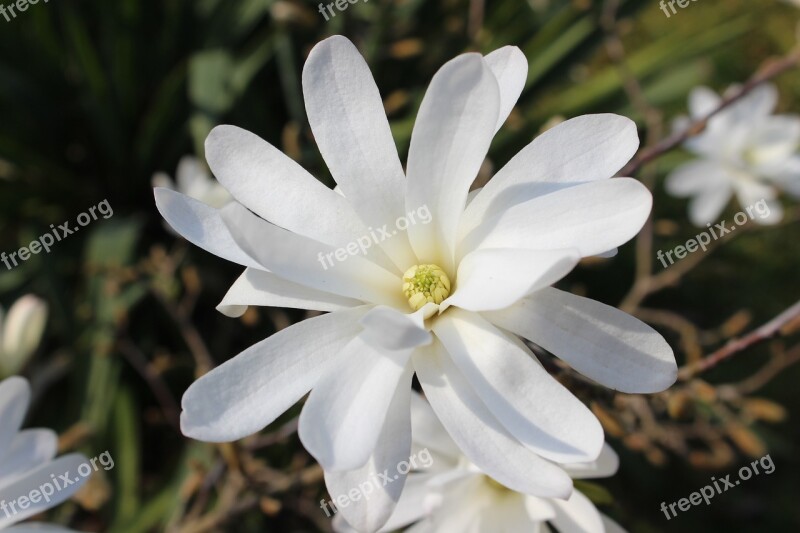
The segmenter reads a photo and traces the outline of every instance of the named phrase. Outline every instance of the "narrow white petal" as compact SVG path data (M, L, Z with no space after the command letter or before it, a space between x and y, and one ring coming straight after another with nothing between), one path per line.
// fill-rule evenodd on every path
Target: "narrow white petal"
M700 227L718 221L721 214L724 209L729 202L733 194L732 188L730 183L720 183L711 188L707 188L702 191L691 199L689 203L689 219L695 226Z
M378 350L367 344L360 336L353 339L336 358L337 371L328 373L322 377L313 389L300 415L298 433L304 446L326 471L340 471L356 469L364 466L374 451L391 402L398 387L410 387L410 351L387 352Z
M363 234L365 230L345 199L325 186L289 157L256 135L238 127L225 125L216 127L209 135L206 141L206 156L212 170L219 180L240 203L266 220L285 229L330 245L342 246Z
M477 314L453 308L435 323L434 331L461 372L492 413L518 440L543 457L561 463L595 460L600 453L603 442L603 429L591 411L533 360L533 355L518 343L512 342L503 333Z
M367 64L354 45L345 37L333 36L317 44L310 53L303 70L303 90L309 122L321 153L341 191L365 225L376 228L386 225L393 227L397 218L404 215L405 177L386 117L381 97ZM401 270L416 262L405 232L399 232L391 238L383 241L379 244Z
M222 218L219 210L178 192L163 188L155 188L154 193L157 207L162 216L173 229L191 243L217 256L227 260L248 267L265 268L240 248L231 235Z
M609 517L601 513L601 518L604 528L604 533L627 533L625 529L623 528L616 522Z
M707 189L715 188L720 186L725 187L733 178L729 171L718 161L711 159L695 159L679 166L668 175L665 181L665 189L671 195L677 197L686 197L695 195Z
M261 430L305 395L330 368L335 357L361 330L358 321L369 308L365 307L337 312L308 319L282 330L241 353L195 381L184 394L182 401L181 427L185 436L209 442L225 442L237 440Z
M0 501L13 502L21 496L26 495L46 484L54 484L51 475L59 476L68 472L72 483L61 487L61 490L55 490L49 502L42 498L37 502L30 501L30 505L25 509L17 508L19 512L15 514L9 513L0 513L0 529L4 529L12 524L26 519L58 505L72 496L89 479L78 476L78 468L83 464L88 463L88 459L80 454L69 454L43 464L12 484L0 490ZM62 486L67 482L61 481Z
M316 310L330 312L357 306L363 304L358 300L344 297L334 294L310 288L284 279L270 272L248 268L233 284L217 307L219 311L228 316L235 317L241 316L248 306L261 306Z
M421 395L414 393L411 399L411 417L413 440L415 445L438 452L455 464L461 456L461 452L443 427L430 405Z
M416 255L421 262L438 264L452 273L454 262L453 256L460 217L465 206L469 188L476 177L487 153L498 119L500 100L497 80L480 55L472 53L459 56L444 65L433 78L421 105L412 134L408 157L406 203L406 211L412 211L426 205L432 214L433 224L416 224L409 227L409 236Z
M721 97L714 91L707 87L697 87L690 92L688 105L691 116L696 120L704 118L721 105Z
M21 426L29 405L31 394L30 386L24 378L13 376L0 382L0 459L8 452Z
M433 478L433 474L412 474L407 475L406 482L399 500L393 513L388 521L380 531L387 532L395 531L421 519L427 515L429 511L426 505L426 501L430 495L431 492L427 485L429 481Z
M282 278L320 291L333 293L347 298L396 306L405 305L401 292L402 281L399 276L358 255L348 256L343 262L327 261L333 252L330 246L291 232L262 220L238 204L233 203L223 208L222 215L232 235L241 246L269 270Z
M544 287L552 285L568 274L577 264L580 258L577 250L557 250L539 251L505 248L507 249L482 249L466 255L459 265L457 277L458 281L456 292L441 304L442 311L451 305L472 311L496 310L508 307L527 295Z
M541 346L568 363L579 372L604 385L628 393L652 393L666 389L674 383L677 375L677 366L672 349L658 332L639 320L613 307L553 288L546 288L507 309L483 314L491 322Z
M547 497L568 497L572 489L571 479L562 469L540 457L517 441L488 409L449 357L440 343L436 340L432 345L417 350L413 356L414 366L425 393L438 417L452 438L470 461L488 475L504 485L519 492Z
M58 440L57 435L53 431L46 429L30 429L19 432L14 439L8 451L0 457L0 489L19 479L29 471L54 458L57 452Z
M574 479L589 479L609 477L614 475L618 469L619 465L619 458L615 451L606 442L599 457L594 461L586 463L574 463L561 465L569 474Z
M505 211L511 207L527 200L584 182L608 179L624 166L635 153L639 145L637 129L634 122L624 117L611 114L597 114L580 116L566 121L552 128L536 138L508 162L487 184L467 208L464 215L460 234L465 235L482 222Z
M556 517L552 521L553 525L559 530L559 533L604 533L604 526L599 512L591 501L580 492L575 490L567 501L555 499L551 501L556 513Z
M390 351L405 350L429 344L432 340L432 335L425 328L422 316L423 308L412 314L403 313L393 308L385 306L377 306L372 309L360 320L365 329L361 336L367 343L379 349L385 349Z
M652 196L646 187L637 181L629 178L589 182L541 196L514 206L504 212L485 221L466 236L459 246L459 256L464 256L471 251L486 248L522 248L542 250L554 250L568 248L578 248L582 257L599 254L621 245L637 234L649 216L652 204Z
M500 104L498 118L495 131L499 130L511 112L524 88L528 71L528 62L521 50L515 46L505 46L486 55L484 59L497 80L500 92Z
M748 214L748 220L751 216L748 213L748 209L752 216L752 220L759 224L766 225L778 224L783 218L783 208L780 202L777 198L778 191L771 185L764 183L752 181L740 181L736 186L736 193L742 212ZM732 223L732 227L738 226Z
M388 410L374 451L365 465L359 469L343 472L325 472L325 482L334 503L339 495L347 495L348 505L338 507L339 513L360 532L374 532L380 529L392 515L401 498L401 493L414 487L406 487L407 467L410 463L411 441L411 429L409 404L411 391L411 373L409 365L405 378L396 388ZM382 479L377 475L388 472L388 481Z

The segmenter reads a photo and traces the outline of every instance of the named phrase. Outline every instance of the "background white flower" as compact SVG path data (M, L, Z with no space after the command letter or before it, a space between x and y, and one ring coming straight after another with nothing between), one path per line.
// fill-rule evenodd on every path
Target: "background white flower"
M751 93L710 119L705 131L687 141L684 147L701 157L676 168L668 177L665 184L667 192L678 197L690 197L689 218L694 225L701 226L716 221L734 194L743 208L754 205L760 200L765 200L769 209L769 216L755 217L756 223L773 224L783 219L783 208L777 199L780 188L800 199L800 156L796 153L800 145L800 117L789 115L773 115L778 96L775 86L765 84L754 89ZM686 128L690 121L703 118L720 105L721 97L707 87L698 87L690 93L689 103L691 118L681 117L676 122L676 129Z
M39 345L47 322L48 307L45 301L33 295L25 295L13 303L6 315L0 307L0 376L10 376L21 370L33 354Z
M445 64L432 80L418 112L404 175L377 87L363 58L348 40L337 35L314 47L303 70L304 97L314 137L342 193L331 191L284 154L255 135L229 125L216 128L208 137L205 150L212 171L237 201L219 210L167 189L155 190L158 208L170 225L192 243L248 268L219 305L222 311L235 317L251 304L330 311L292 326L251 347L195 382L183 397L182 429L186 435L206 441L232 441L259 431L311 390L298 424L302 443L327 471L381 470L409 456L411 376L415 373L448 432L472 462L508 487L532 495L569 497L572 479L550 461L569 462L595 460L603 446L603 429L588 408L546 372L519 336L535 341L599 383L628 392L654 392L673 384L677 370L672 350L656 331L616 309L548 287L566 275L581 258L606 252L633 238L649 215L652 199L647 188L630 178L610 179L639 147L635 124L615 115L591 115L567 121L543 134L511 160L467 205L468 194L494 135L517 101L527 75L527 62L519 49L507 46L488 55L464 54ZM355 255L327 269L317 259L424 205L433 214L431 224L414 225L371 248L368 256ZM361 518L360 529L375 530L386 521L403 485L403 481L387 486Z
M419 456L425 449L432 456L429 466L409 474L403 493L392 516L380 532L387 532L409 527L406 531L417 533L476 532L509 533L543 533L551 531L547 524L555 526L560 532L587 533L615 533L624 531L614 521L599 512L588 498L576 489L567 500L538 497L515 492L492 479L473 464L463 455L436 418L426 401L414 393L411 403L413 444L412 455ZM618 457L611 447L606 444L597 460L592 462L561 465L573 479L586 479L612 476L618 468ZM346 520L352 517L356 523L363 507L371 505L368 495L339 508L334 521L334 529L339 533L365 532L353 528ZM358 486L354 479L334 474L325 474L331 496L347 493Z
M23 496L28 496L32 490L52 481L51 475L58 476L67 472L75 474L81 464L88 461L80 454L75 453L56 458L58 440L55 433L47 429L20 429L29 405L31 392L27 381L19 377L11 377L0 382L0 502L8 504ZM0 512L0 530L18 533L37 531L70 532L62 527L36 523L14 525L57 505L73 496L88 478L80 478L76 482L54 493L48 502L41 498L37 503L29 499L30 504L25 510L16 505L17 513L13 513L10 506Z
M221 208L232 200L230 195L221 184L212 177L203 163L195 157L187 155L180 159L176 172L176 177L174 181L169 175L163 172L156 173L152 179L152 187L161 187L178 191L190 197L216 208Z

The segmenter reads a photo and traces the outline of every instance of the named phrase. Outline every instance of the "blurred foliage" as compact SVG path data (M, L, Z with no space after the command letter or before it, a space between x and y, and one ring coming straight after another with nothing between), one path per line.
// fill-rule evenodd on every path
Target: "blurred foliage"
M52 313L39 357L26 368L38 397L31 423L57 428L65 448L77 448L92 456L109 449L118 465L90 487L103 503L93 509L84 498L53 511L52 516L85 531L313 531L330 526L315 504L325 494L321 483L285 489L278 497L265 496L243 512L208 529L176 529L181 518L197 513L197 493L209 495L211 510L224 508L226 492L212 475L219 448L183 439L176 426L179 398L203 365L218 364L304 315L299 311L252 310L239 320L226 318L214 310L238 269L165 233L154 205L149 179L156 170L172 171L183 154L203 152L203 140L214 124L231 123L255 132L290 155L326 183L332 184L305 120L300 81L303 60L314 43L336 32L354 40L367 58L383 95L401 157L407 150L416 110L433 73L448 59L466 50L490 51L507 43L521 47L530 63L529 78L519 103L489 154L496 169L527 144L552 117L614 111L645 123L624 93L622 76L605 51L600 2L555 0L434 1L410 0L357 2L326 23L312 2L273 0L85 0L35 5L8 23L0 18L0 249L10 252L106 198L114 209L113 219L97 221L11 272L0 268L0 293L4 305L30 291L48 300ZM642 84L645 97L669 119L685 111L687 91L702 83L719 90L748 78L766 58L783 54L794 45L798 12L776 0L700 0L667 19L654 0L622 1L619 26L630 70ZM799 425L776 420L777 424L754 426L775 459L776 470L668 523L658 509L661 501L674 501L705 485L713 472L672 456L656 467L636 450L623 448L621 473L590 488L600 501L615 497L607 512L634 531L796 531L800 521L797 503ZM750 233L717 251L679 285L652 296L646 305L670 310L711 331L744 308L748 325L762 324L797 299L799 255L796 224ZM570 289L616 305L629 288L633 275L633 245L627 245L615 260L584 267L569 278ZM685 220L685 203L666 197L660 187L655 190L656 248L670 248L697 233ZM275 471L298 472L314 465L290 431L287 436L257 450L255 458ZM789 421L799 417L796 366L784 372L761 393L786 407ZM711 381L743 378L764 361L767 349L758 348L706 376ZM795 111L800 89L800 72L779 77L782 110ZM678 150L653 166L660 177L686 157ZM291 423L297 407L270 427ZM678 337L664 330L676 347Z

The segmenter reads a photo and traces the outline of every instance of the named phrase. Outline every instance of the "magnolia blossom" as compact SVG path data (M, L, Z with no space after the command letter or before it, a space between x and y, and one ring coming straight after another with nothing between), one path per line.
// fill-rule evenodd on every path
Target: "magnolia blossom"
M0 360L0 376L8 376L17 373L26 363L33 354L40 343L45 327L47 319L48 309L46 302L33 295L25 295L13 303L5 317L2 308L0 308Z
M31 392L27 381L19 377L11 377L0 382L0 530L17 533L41 531L56 532L66 532L70 530L55 526L36 523L17 524L22 521L58 505L72 496L88 478L81 478L48 496L49 501L42 497L41 486L48 484L53 488L53 480L68 472L73 479L81 465L88 461L81 454L71 454L56 458L58 439L53 431L46 429L20 429L29 405ZM39 491L39 497L30 497L31 491ZM23 505L19 504L21 496L25 498Z
M750 217L760 224L775 224L783 218L783 208L777 199L780 188L795 197L800 198L800 155L796 154L800 146L800 117L787 115L773 115L778 97L776 87L767 84L757 87L749 94L711 118L705 130L685 143L685 147L700 157L677 168L666 178L666 190L676 197L692 197L689 206L689 218L694 225L703 226L718 220L721 213L735 194L742 209L759 205L761 210L755 218L751 212ZM702 119L721 105L721 97L707 87L699 87L690 92L689 105L690 117L681 117L676 122L676 129L683 130L694 120Z
M217 181L212 177L201 161L192 156L184 156L179 162L176 173L175 181L164 172L157 172L152 179L152 187L161 187L178 191L192 198L214 207L221 208L232 200L227 190Z
M259 431L311 390L298 422L301 442L328 472L381 471L410 455L410 383L415 372L438 417L471 462L514 491L546 497L569 497L573 486L570 477L552 462L594 461L603 446L603 430L590 410L546 371L520 337L541 345L589 377L609 387L632 393L658 392L675 382L677 367L671 348L656 331L617 309L549 287L585 257L609 251L634 237L649 215L653 198L643 184L628 178L610 179L639 147L635 124L615 115L583 116L560 124L533 141L468 200L468 193L495 135L519 97L527 75L527 61L516 47L506 47L485 56L473 53L458 56L438 70L425 94L413 131L405 173L400 163L378 89L363 58L349 40L336 35L313 48L303 70L304 99L314 138L342 194L330 190L283 153L255 135L230 125L213 129L205 145L209 166L237 201L219 210L168 189L155 190L157 206L170 225L190 242L247 268L219 305L222 312L235 316L254 304L330 312L300 322L256 344L196 381L183 396L181 423L185 435L205 441L232 441ZM360 529L375 530L385 522L404 484L402 478L373 495L361 518ZM432 221L396 231L396 220L427 205ZM336 254L377 233L388 235L363 254Z
M551 524L562 532L589 533L615 533L624 531L618 524L598 511L589 499L576 489L567 500L540 497L523 494L502 485L483 472L463 455L436 418L429 405L418 395L413 394L411 404L412 436L413 440L412 455L427 451L431 458L426 467L417 469L408 476L404 490L393 514L380 532L394 531L412 525L406 531L418 533L471 532L513 533L545 533L551 531L547 524ZM597 461L559 465L575 480L613 476L619 466L618 456L606 443ZM339 507L334 522L334 529L339 533L351 533L365 530L354 529L347 521L355 513L351 505ZM338 477L328 484L332 495L345 494L359 485L348 485L343 482L355 480ZM369 493L365 493L364 498L369 502ZM354 521L358 520L357 510Z

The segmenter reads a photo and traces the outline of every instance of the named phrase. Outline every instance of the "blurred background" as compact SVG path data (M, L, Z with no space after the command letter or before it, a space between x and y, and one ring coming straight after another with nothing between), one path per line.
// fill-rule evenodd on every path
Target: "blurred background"
M225 122L253 131L294 158L326 184L332 183L306 122L300 82L302 64L312 46L331 34L343 34L355 42L373 69L403 160L419 103L434 72L451 57L470 49L486 53L506 44L520 47L529 61L529 77L519 104L496 139L485 167L487 177L540 132L559 120L594 111L620 113L638 121L643 143L667 136L673 117L686 112L687 92L701 84L719 91L748 79L765 61L788 54L795 45L800 9L780 0L697 0L668 19L655 0L600 1L584 0L360 0L327 22L313 2L273 0L77 0L36 4L0 26L0 250L9 253L107 199L114 216L100 218L13 269L0 265L0 304L7 312L20 297L24 328L22 346L9 347L0 371L30 378L35 400L26 425L55 428L63 451L78 450L92 457L109 450L116 468L98 472L76 499L50 512L46 518L82 531L123 533L227 531L246 532L330 531L330 521L318 506L326 494L319 469L300 444L295 431L297 406L260 434L231 445L211 445L184 439L177 426L181 394L195 378L252 344L307 316L304 311L252 307L241 319L226 318L214 309L241 269L188 244L167 230L155 208L151 180L173 178L184 155L203 159L203 140L212 127ZM559 377L593 407L623 463L617 476L581 487L603 510L631 531L799 531L800 404L797 321L784 326L778 339L761 342L712 369L681 381L671 391L650 397L633 397L588 387L564 370ZM654 220L638 244L628 243L614 259L582 263L562 287L630 311L660 330L674 347L679 364L691 363L769 321L797 301L800 294L797 206L787 201L785 222L772 228L752 227L715 248L651 291L630 292L636 278L650 279L647 246L668 250L698 233L686 220L686 202L665 195L662 177L690 155L679 149L665 154L636 174L655 190ZM659 508L705 486L712 475L731 473L769 452L776 468L668 522ZM800 72L792 70L776 78L782 112L799 112Z

